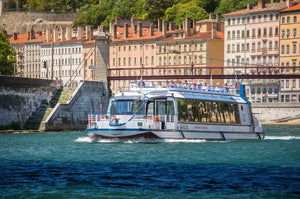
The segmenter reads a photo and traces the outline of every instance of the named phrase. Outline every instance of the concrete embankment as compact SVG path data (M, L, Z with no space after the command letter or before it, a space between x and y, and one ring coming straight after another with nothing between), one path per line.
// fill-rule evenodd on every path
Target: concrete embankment
M55 84L56 82L51 80L47 80L27 78L13 77L0 76L0 129L24 129L27 122L34 112L41 110L40 108L47 106L51 100L58 90Z
M260 113L260 118L263 124L284 125L300 125L300 103L256 103L252 104L253 113Z
M84 130L88 122L88 113L93 112L100 112L100 104L103 109L102 111L106 111L109 97L106 84L103 82L88 81L81 84L77 89L73 89L65 101L60 99L67 96L62 95L68 89L62 89L57 85L55 81L39 79L12 77L0 76L0 129L4 130L3 132L16 132L16 130L23 132L23 130L30 130L30 132L39 130L46 131L53 131ZM12 131L6 131L9 129L13 129Z
M50 115L46 119L45 121L42 121L40 128L41 131L59 131L76 130L80 131L85 129L88 123L88 113L97 112L106 112L107 110L109 95L108 97L107 87L104 82L86 81L77 88L72 95L69 101L65 103L57 103ZM101 110L100 106L104 109Z

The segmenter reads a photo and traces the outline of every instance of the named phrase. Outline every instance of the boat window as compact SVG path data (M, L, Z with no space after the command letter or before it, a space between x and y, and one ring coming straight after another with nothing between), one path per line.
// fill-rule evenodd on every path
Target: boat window
M147 115L153 115L154 113L154 102L152 101L150 102L148 102L147 105Z
M166 101L164 100L159 100L161 101L156 101L156 103L155 110L156 108L155 114L158 115L165 115L166 113Z
M217 123L240 123L240 116L238 106L238 104L234 103L220 102L204 101L188 99L177 99L178 117L178 121L193 122Z
M141 107L144 101L140 100L117 100L113 102L111 106L111 111L110 109L111 114L123 114L121 115L128 114L134 114L139 110L139 111L137 114L143 114L145 113L145 109L143 106L140 110L138 109Z
M167 114L170 115L174 115L174 105L173 101L167 101Z

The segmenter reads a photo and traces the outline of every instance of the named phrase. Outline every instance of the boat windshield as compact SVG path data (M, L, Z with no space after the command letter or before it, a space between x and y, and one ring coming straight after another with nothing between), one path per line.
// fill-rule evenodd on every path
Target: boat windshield
M136 113L137 114L144 114L145 112L145 105L144 107L141 107L142 105L144 102L143 100L137 100L132 99L128 100L117 100L113 102L110 109L110 113L113 115L131 115ZM140 106L141 108L139 111Z

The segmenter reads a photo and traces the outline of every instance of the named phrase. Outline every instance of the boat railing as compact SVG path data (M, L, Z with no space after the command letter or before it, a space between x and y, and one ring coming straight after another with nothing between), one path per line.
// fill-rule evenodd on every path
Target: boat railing
M261 126L262 125L261 122L261 113L252 113L252 115L255 127L256 126Z
M166 81L160 81L159 83L149 82L146 81L142 83L138 82L130 82L130 89L132 90L145 89L149 90L164 89L180 90L185 91L194 91L203 92L222 93L238 95L239 94L239 90L238 89L234 87L226 86L221 87L217 86L214 86L216 87L199 84L193 83L175 84L169 83Z

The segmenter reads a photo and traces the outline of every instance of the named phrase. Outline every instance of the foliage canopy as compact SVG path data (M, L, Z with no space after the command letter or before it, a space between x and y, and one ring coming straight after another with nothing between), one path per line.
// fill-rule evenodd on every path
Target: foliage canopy
M16 61L16 60L13 49L10 45L8 39L3 32L0 31L0 74L3 75L12 75L14 71L14 65Z

